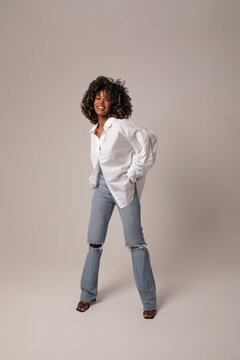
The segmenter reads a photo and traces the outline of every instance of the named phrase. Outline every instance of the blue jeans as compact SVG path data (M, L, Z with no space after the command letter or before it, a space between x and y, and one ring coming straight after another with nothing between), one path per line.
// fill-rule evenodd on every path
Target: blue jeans
M131 249L133 271L135 281L143 306L143 310L149 310L156 309L156 287L150 261L150 257L147 245L144 239L141 223L140 204L135 184L135 192L133 200L126 206L120 209L117 203L108 188L101 170L100 171L97 186L95 187L92 199L90 217L88 229L88 241L89 247L82 273L81 280L81 294L80 299L84 301L89 302L96 298L98 291L98 276L101 256L103 250L102 246L105 241L108 225L115 205L117 206L123 225L125 241L125 245ZM93 247L89 244L99 245L99 247Z

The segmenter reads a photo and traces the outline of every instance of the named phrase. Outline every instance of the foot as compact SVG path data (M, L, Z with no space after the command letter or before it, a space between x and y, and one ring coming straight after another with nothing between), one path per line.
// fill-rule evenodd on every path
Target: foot
M143 313L144 318L146 319L150 319L154 318L155 314L156 314L156 310L145 310Z
M82 312L86 311L89 307L89 303L86 302L82 300L80 300L77 306L76 310L77 310L81 312Z
M82 300L80 300L77 306L76 310L80 311L81 312L85 312L89 307L90 305L91 304ZM91 301L93 302L97 300L95 299L93 300Z

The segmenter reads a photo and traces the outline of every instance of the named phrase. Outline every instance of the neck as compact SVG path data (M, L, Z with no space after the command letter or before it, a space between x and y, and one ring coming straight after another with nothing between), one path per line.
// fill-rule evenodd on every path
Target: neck
M98 123L100 127L102 127L109 117L98 116Z

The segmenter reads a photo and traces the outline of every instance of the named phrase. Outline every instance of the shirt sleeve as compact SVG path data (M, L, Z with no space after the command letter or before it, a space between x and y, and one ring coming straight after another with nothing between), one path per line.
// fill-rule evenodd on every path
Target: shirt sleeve
M144 128L134 132L132 136L128 139L132 146L135 152L132 158L132 162L128 170L127 175L129 179L133 184L136 180L142 178L151 168L154 165L156 157L157 145L158 138L154 133Z

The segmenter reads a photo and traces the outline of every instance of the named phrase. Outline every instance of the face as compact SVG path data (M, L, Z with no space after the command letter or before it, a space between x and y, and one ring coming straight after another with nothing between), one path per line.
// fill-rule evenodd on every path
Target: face
M98 116L107 117L111 109L111 103L109 94L105 91L107 90L101 90L96 94L94 102L94 109Z

